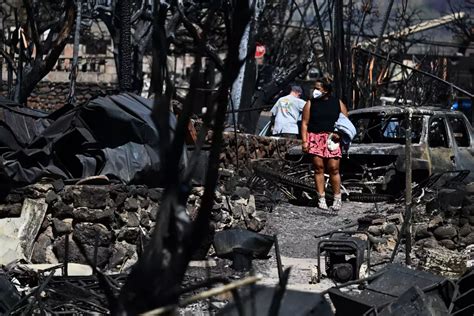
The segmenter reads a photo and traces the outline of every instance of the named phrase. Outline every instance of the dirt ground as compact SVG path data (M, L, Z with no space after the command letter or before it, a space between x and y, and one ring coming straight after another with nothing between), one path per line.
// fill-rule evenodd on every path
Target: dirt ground
M314 236L328 232L356 222L358 218L371 213L383 213L397 206L392 204L351 202L347 200L338 214L334 216L325 214L315 207L306 205L293 205L286 202L276 206L268 218L266 227L262 233L270 235L277 234L284 268L292 267L289 282L289 288L301 290L318 292L326 289L334 285L330 280L324 279L320 284L310 284L311 278L316 272L316 245L318 240ZM262 284L275 285L278 281L277 263L273 251L269 260L254 260L255 271L263 276Z
M371 213L384 213L398 206L391 204L380 204L352 202L346 201L342 209L336 216L325 214L314 206L304 205L296 205L281 201L268 216L265 228L261 233L269 235L278 235L282 263L284 269L291 267L291 271L287 288L301 291L320 292L335 285L331 280L323 278L320 283L315 284L310 281L316 272L316 246L317 240L314 235L322 234L356 222L358 218ZM274 247L269 252L270 258L263 260L253 260L253 271L247 272L237 272L231 268L232 260L214 258L206 262L193 262L187 272L187 277L189 281L219 276L231 279L238 279L250 274L260 275L263 279L257 284L273 286L278 283L278 273ZM195 306L189 306L180 311L180 315L205 315L212 314L223 306L228 301L214 298L205 302L201 302ZM324 271L324 264L322 260L322 271ZM374 258L376 254L372 252ZM204 268L207 264L208 268Z

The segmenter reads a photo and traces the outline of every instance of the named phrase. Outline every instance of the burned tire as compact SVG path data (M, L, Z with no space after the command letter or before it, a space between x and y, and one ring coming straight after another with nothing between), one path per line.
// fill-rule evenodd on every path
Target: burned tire
M393 200L395 198L391 195L385 194L380 194L360 193L353 193L349 194L348 198L350 201L361 202L369 203L382 202L389 202Z

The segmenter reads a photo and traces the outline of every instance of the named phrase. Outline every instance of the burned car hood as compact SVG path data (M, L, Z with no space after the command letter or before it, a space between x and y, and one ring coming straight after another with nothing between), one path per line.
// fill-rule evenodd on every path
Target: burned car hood
M351 155L363 154L364 155L399 155L404 154L405 149L405 145L393 143L372 143L370 144L351 144L348 152L350 156Z

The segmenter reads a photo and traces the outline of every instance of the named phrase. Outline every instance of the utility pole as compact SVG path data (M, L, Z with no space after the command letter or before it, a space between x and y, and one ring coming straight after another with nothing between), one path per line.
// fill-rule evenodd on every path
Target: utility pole
M73 58L70 75L70 84L69 91L67 99L67 103L70 104L75 105L76 101L75 91L77 74L78 72L78 57L79 49L80 35L80 31L82 12L82 0L76 0L76 22L74 37Z
M405 194L405 220L406 224L405 235L405 260L407 265L411 265L411 259L410 257L412 245L412 227L411 223L412 213L412 162L411 147L412 143L411 139L412 135L412 118L413 110L409 107L407 114L406 124L405 155Z

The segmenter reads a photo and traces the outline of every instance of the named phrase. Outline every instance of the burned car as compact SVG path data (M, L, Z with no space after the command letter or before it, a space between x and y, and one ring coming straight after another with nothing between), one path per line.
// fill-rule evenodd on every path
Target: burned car
M353 192L372 192L392 194L399 194L404 187L405 167L405 143L408 107L390 106L378 106L351 111L349 116L358 131L348 152L343 158L341 165L341 172L345 188ZM419 183L424 181L431 175L448 171L461 170L470 171L474 169L474 137L471 125L465 115L460 112L443 110L435 107L411 107L412 115L411 149L412 157L412 173L414 182ZM474 174L469 174L469 180L473 179Z

